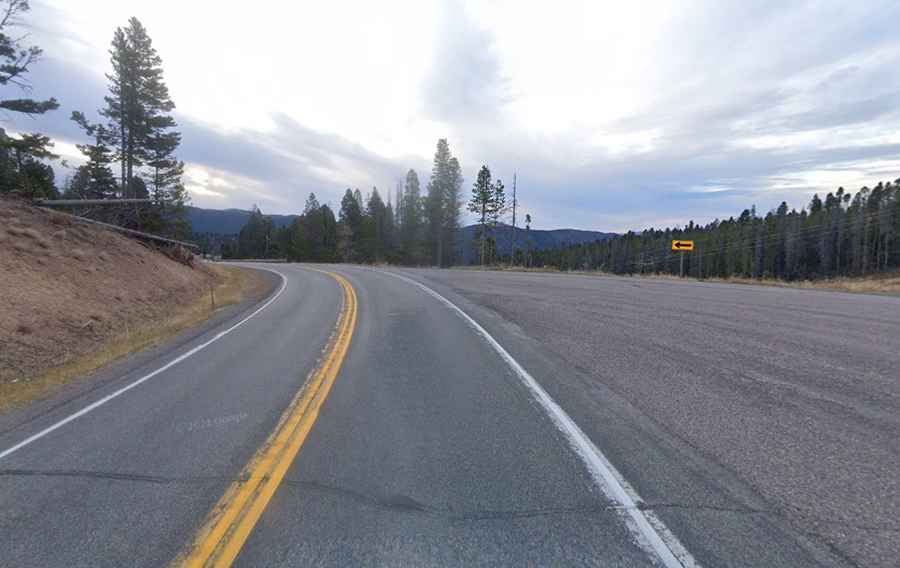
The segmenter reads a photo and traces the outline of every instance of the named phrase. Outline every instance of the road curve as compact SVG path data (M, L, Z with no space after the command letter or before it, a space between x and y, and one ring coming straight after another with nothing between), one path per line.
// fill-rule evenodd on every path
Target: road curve
M188 544L208 512L274 428L287 404L302 386L331 334L341 306L341 289L329 275L295 268L284 271L288 283L277 300L232 331L157 375L0 460L0 566L164 566ZM250 314L243 313L170 350L164 349L150 360L138 356L139 365L126 367L119 375L98 380L96 386L72 400L49 405L49 410L18 425L8 425L0 438L0 453L112 394L216 337Z
M849 338L869 328L853 321L851 302L887 334L897 333L896 298L849 300L845 296L786 291L551 276L449 271L382 270L345 266L319 267L343 276L354 288L358 312L346 357L297 453L237 552L237 566L427 564L652 566L667 562L647 536L660 535L681 564L745 566L888 565L897 540L884 510L868 530L842 523L843 541L829 531L827 511L854 503L862 486L880 490L890 508L893 483L844 478L857 484L818 509L807 507L810 492L785 475L784 462L809 467L814 444L771 402L776 393L806 417L815 408L823 436L836 435L825 419L882 437L897 432L890 399L874 403L855 390L818 384L787 357L820 349L829 325L841 325ZM223 495L236 484L320 364L346 300L334 277L300 265L277 265L286 286L263 310L240 313L191 339L125 365L92 390L0 433L0 455L87 407L88 411L0 459L0 565L161 566L186 553ZM609 490L552 409L554 404L608 464L633 507ZM868 345L870 387L893 397L896 387L884 373L894 361L878 342ZM757 310L774 319L778 310L815 323L791 327L803 337L779 336L778 318L767 326ZM878 455L864 454L860 463L891 470L897 447L888 445ZM776 360L766 373L741 359L753 348ZM842 372L859 372L853 357L861 347L843 343ZM519 364L549 401L542 402L512 362ZM109 397L179 358L183 358L130 389ZM640 517L650 520L650 533L635 525ZM799 457L784 454L792 438ZM735 362L746 364L746 374L736 377ZM824 484L832 483L827 469L819 468ZM732 457L751 455L755 465ZM847 418L851 410L869 420Z

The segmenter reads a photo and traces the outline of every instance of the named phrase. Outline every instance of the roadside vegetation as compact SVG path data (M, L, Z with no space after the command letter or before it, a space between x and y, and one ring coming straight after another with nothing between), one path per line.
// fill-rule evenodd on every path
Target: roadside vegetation
M738 216L701 226L691 222L685 227L653 229L611 236L594 242L547 249L534 248L530 235L532 216L526 213L520 239L512 242L507 250L498 250L496 237L498 229L511 230L506 224L513 210L508 204L502 180L493 180L486 165L479 173L466 208L477 216L477 232L473 244L480 267L521 268L556 271L582 271L624 275L680 275L680 253L670 249L672 240L694 240L696 250L684 254L684 275L691 278L778 282L819 282L821 287L844 289L894 289L882 276L900 269L900 181L883 183L851 193L842 188L827 194L824 201L816 194L806 208L792 210L786 202L762 216L752 206ZM222 246L225 258L284 258L294 261L380 263L449 267L462 264L458 238L461 210L459 198L461 180L455 163L443 198L436 198L432 188L441 187L440 174L446 140L440 140L435 158L435 168L426 198L420 196L418 176L410 169L403 192L396 193L401 209L396 215L390 201L385 205L376 188L364 199L360 191L346 190L337 220L328 205L320 205L312 193L301 216L288 227L276 228L273 222L256 208L235 241ZM440 204L427 216L429 201ZM873 276L870 284L849 284Z
M265 293L266 283L257 273L236 267L195 263L192 256L155 250L117 233L81 222L73 217L30 206L22 200L0 197L0 335L0 410L47 394L62 383L83 376L109 362L163 340L209 317L216 309Z
M900 295L900 271L891 271L891 272L872 274L862 277L847 277L827 278L812 280L795 280L791 281L772 279L757 279L742 277L718 278L710 278L705 281L789 288L829 290L843 292L877 294ZM670 275L650 275L651 278L662 278L674 280L681 280L680 278Z
M471 190L468 201L464 202L461 168L446 139L439 139L437 144L429 180L423 192L418 172L410 168L402 186L398 183L393 194L384 199L376 187L364 196L359 189L346 189L336 216L329 204L320 204L314 193L309 194L302 213L291 225L279 228L257 208L252 211L248 221L234 240L218 243L223 258L284 258L291 261L318 262L384 263L448 267L461 264L463 259L460 236L463 207L478 217L473 245L480 264L487 266L500 261L504 252L497 248L497 236L510 214L515 219L517 199L508 200L503 180L493 177L488 165L483 165ZM526 214L520 250L528 250L531 216Z
M149 203L103 210L79 208L80 214L134 229L182 239L191 232L184 219L184 208L189 199L182 180L184 164L174 155L182 139L171 113L175 107L163 78L162 61L153 46L147 29L134 17L114 31L110 51L109 91L96 113L73 112L71 118L85 134L86 142L77 146L86 161L59 185L50 162L59 161L49 137L39 133L8 133L0 128L0 194L12 194L34 199L72 199L77 200L118 198L149 199ZM20 97L32 88L27 75L44 53L40 47L28 44L28 34L20 29L28 26L23 18L31 10L27 0L5 0L0 3L0 93L11 98L0 99L0 109L8 112L9 120L15 130L28 123L15 117L28 118L59 109L58 99L37 100Z
M159 344L206 320L217 310L240 302L245 298L258 296L265 292L265 283L257 273L234 266L213 265L209 267L214 276L210 295L200 294L175 313L146 321L135 321L131 329L122 321L122 331L104 339L90 351L82 354L72 354L71 359L31 376L22 376L0 382L0 411L23 405L51 394L58 388L74 380L82 378L99 369L122 358Z
M784 202L776 209L762 216L753 208L745 210L738 216L700 226L690 222L685 228L649 229L639 233L633 232L598 242L535 253L535 264L562 270L596 270L617 274L679 274L680 254L684 254L685 275L696 278L737 278L794 281L822 280L883 274L900 268L900 179L894 182L880 183L873 188L863 187L854 194L841 188L822 199L816 194L806 208L797 211ZM695 251L688 253L672 252L671 245L673 239L695 240Z
M188 196L182 181L183 164L175 155L182 139L172 115L174 106L163 78L162 62L146 29L135 17L113 31L110 52L109 89L96 112L73 111L71 118L85 134L86 141L78 146L85 159L60 185L51 164L69 168L53 151L53 140L41 133L25 132L32 117L59 110L58 99L37 100L28 96L33 87L30 72L41 61L43 50L29 41L29 0L0 0L0 108L5 114L8 131L0 128L0 291L0 408L27 401L121 356L146 347L208 317L212 309L238 301L250 286L246 270L195 265L193 255L179 247L155 250L111 232L75 221L72 217L32 207L27 202L38 199L104 200L124 198L144 200L114 207L73 206L79 215L177 239L190 234L183 215Z
M826 278L810 280L787 280L755 278L736 276L726 278L720 277L699 278L688 276L680 278L677 274L655 273L641 273L619 274L598 270L584 270L578 269L562 270L552 267L527 267L520 265L499 265L491 266L491 270L506 272L542 273L555 274L566 274L584 276L624 278L681 282L685 281L751 285L787 288L827 290L856 293L900 295L900 270L876 273L865 276ZM461 270L482 270L481 266L461 266L455 268Z
M702 225L635 231L590 243L537 250L529 237L532 217L525 213L521 233L499 247L499 231L516 233L518 222L514 177L511 199L502 180L494 176L486 164L481 167L466 199L461 167L446 138L437 141L431 173L425 186L413 168L392 191L346 189L337 211L310 192L300 215L288 226L278 228L256 207L237 237L215 243L224 258L283 258L293 261L375 263L448 267L459 265L473 255L478 265L540 267L559 270L594 270L616 274L679 274L682 258L669 247L673 238L694 240L697 248L683 257L687 277L800 281L858 277L888 272L900 266L900 181L883 183L851 193L840 188L798 210L785 203L763 215L751 207L735 217ZM86 160L58 187L50 162L57 160L51 140L44 134L0 131L0 193L35 198L87 200L116 198L149 199L149 204L97 209L79 208L80 214L135 229L182 239L191 233L184 214L189 197L182 181L184 164L176 155L182 138L172 114L175 107L163 77L163 63L146 28L135 17L112 32L107 95L95 112L74 111L71 117L86 137L78 147ZM18 32L30 8L27 0L0 0L0 109L8 112L15 127L16 117L29 117L59 110L59 101L28 98L28 73L43 55L40 47L28 43L28 34ZM461 251L461 220L465 211L475 216L477 229L469 251Z
M461 165L452 154L446 138L437 142L430 179L423 191L418 173L410 168L402 186L398 183L394 192L385 199L376 187L365 196L359 189L346 189L336 216L330 205L320 204L314 193L309 194L302 213L290 226L279 228L256 207L235 241L222 243L221 253L224 258L284 258L293 261L330 262L389 263L415 265L451 266L460 262L457 242L463 205ZM490 170L485 165L480 176L481 184L474 190L468 208L484 210L478 238L485 243L492 242L492 229L498 225L505 203L502 181L491 182Z

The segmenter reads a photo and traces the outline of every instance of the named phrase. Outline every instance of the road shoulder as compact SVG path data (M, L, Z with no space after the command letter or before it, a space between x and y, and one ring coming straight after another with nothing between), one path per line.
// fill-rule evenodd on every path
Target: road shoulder
M438 276L444 273L423 270L398 270L401 274L424 283L456 304L493 335L534 377L602 451L643 499L640 506L656 513L701 565L719 565L730 562L740 565L790 565L803 566L834 565L836 559L790 527L782 518L771 513L770 508L754 489L685 441L667 432L664 426L640 410L623 395L594 378L589 369L583 368L548 348L540 335L522 327L466 290L457 288ZM605 347L598 345L595 352L598 357L607 356Z
M241 267L245 270L252 271L259 284L252 287L238 302L217 309L202 320L177 331L169 337L142 347L132 353L116 359L82 377L77 377L54 386L52 391L26 404L0 410L0 435L11 432L62 408L78 403L104 388L117 384L151 361L172 356L195 339L216 328L224 328L244 317L275 294L281 281L278 275L270 271L247 267Z

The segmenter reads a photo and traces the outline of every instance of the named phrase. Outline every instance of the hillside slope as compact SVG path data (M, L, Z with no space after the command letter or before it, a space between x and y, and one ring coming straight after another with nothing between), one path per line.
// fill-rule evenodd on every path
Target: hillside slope
M192 268L111 231L74 221L70 217L33 207L19 201L0 199L0 372L0 385L28 381L48 370L99 348L111 337L133 333L138 329L164 320L204 295L219 277L198 263Z

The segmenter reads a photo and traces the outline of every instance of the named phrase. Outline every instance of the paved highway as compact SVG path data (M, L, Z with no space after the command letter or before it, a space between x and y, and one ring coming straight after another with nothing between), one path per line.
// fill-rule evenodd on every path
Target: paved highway
M264 302L231 310L196 332L103 371L77 389L0 420L0 566L101 566L221 563L245 566L348 565L515 565L892 566L900 555L900 451L900 352L900 299L769 288L540 274L273 265L273 293Z

